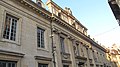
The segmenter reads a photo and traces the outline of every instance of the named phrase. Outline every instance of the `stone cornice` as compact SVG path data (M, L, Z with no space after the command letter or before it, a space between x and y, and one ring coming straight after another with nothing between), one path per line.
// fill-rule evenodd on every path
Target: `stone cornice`
M55 5L53 6L60 10L62 11L60 12L62 12L68 16L69 17L70 17L76 21L77 21L78 24L83 27L87 30L87 28L83 25L71 14L70 14L63 9L54 2L51 0L48 2L47 3L47 4L52 3L50 4Z
M62 60L62 63L67 63L71 64L73 62L69 60Z
M107 52L107 50L94 41L90 38L88 36L87 38L91 44L91 45L96 47L100 49L105 52ZM91 46L91 48L92 48L92 47Z
M77 59L86 60L88 59L85 57L79 56L74 57Z
M53 14L53 19L54 17L53 21L56 21L54 22L63 26L71 31L75 31L73 32L76 33L81 36L86 37L87 37L87 36L83 34L83 33L79 31L74 27L69 24L57 16Z
M15 2L18 2L22 4L30 9L34 11L38 14L42 16L46 19L50 19L49 20L51 19L51 13L42 7L39 6L31 0L18 0Z
M11 14L11 11L13 11L16 12L17 14L13 13L12 14L13 14L18 17L18 18L23 19L21 16L18 15L17 14L20 14L20 15L24 16L32 20L37 22L38 24L41 21L43 22L40 24L45 25L45 26L50 28L50 25L49 25L50 23L49 23L51 19L51 16L47 18L44 16L45 14L42 15L43 14L37 13L36 11L33 11L33 9L30 9L22 4L21 4L19 0L9 0L7 1L7 0L3 0L0 2L0 5L1 5L5 7L8 9L11 10L11 11L9 11L5 9L5 13ZM10 4L9 1L12 1L13 3L15 3L15 4ZM20 6L25 9L25 10L24 10L18 7L18 6ZM49 21L49 22L44 21L44 18L45 20ZM31 13L34 13L35 15L32 14ZM28 10L28 11L25 11L25 10ZM18 5L17 7L16 4ZM27 12L30 11L30 12ZM40 18L40 17L42 17ZM43 18L41 19L41 18ZM52 15L52 14L51 14ZM37 16L38 15L38 16Z
M20 57L24 57L25 54L16 52L8 51L4 50L0 50L0 54L12 56Z
M51 58L40 56L34 56L36 60L40 60L51 61L53 59Z
M58 9L62 10L63 12L63 9L54 2L51 0L45 4L47 4L47 5L51 3L53 5Z
M106 52L106 49L104 48L94 41L89 37L85 35L81 32L79 31L69 24L57 16L53 14L53 21L56 21L54 22L62 26L63 26L70 31L71 31L76 34L83 39L89 42L90 44L91 42L91 45L96 47L100 49L105 52Z

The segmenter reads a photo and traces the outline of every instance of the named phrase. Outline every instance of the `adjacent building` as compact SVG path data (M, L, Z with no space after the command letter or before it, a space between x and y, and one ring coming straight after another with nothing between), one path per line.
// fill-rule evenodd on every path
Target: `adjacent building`
M0 0L0 49L0 67L112 67L109 61L107 60L106 49L99 45L95 40L90 38L91 37L87 35L87 29L83 24L82 26L81 22L74 17L70 8L65 7L65 9L63 9L54 2L52 0L48 0L46 4L48 6L48 10L46 10L44 3L40 0L36 0L36 3L31 0Z
M112 47L107 48L108 52L108 58L110 61L112 65L112 67L120 67L120 47L115 44L113 44Z
M108 0L108 2L115 17L118 22L119 26L120 24L120 0Z

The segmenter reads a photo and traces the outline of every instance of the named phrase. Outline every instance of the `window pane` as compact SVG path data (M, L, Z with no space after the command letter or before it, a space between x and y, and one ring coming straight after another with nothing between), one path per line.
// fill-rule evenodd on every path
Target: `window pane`
M62 37L60 37L60 41L61 47L61 52L65 52L64 43L64 38Z
M0 61L0 67L2 67L2 63Z
M8 63L8 67L11 67L12 66L11 63Z
M11 18L7 16L6 17L5 23L4 30L3 38L9 39L10 26Z
M0 61L0 67L16 67L16 62L8 61Z
M6 63L1 64L4 66L2 67L6 67Z
M17 18L14 17L7 14L6 17L4 28L4 31L3 38L8 39L15 41L16 34L17 22Z
M44 30L40 28L37 28L37 41L38 47L45 48L44 41Z
M48 64L44 64L38 63L38 67L48 67Z
M12 63L12 67L15 67L15 63Z
M12 22L11 29L11 33L10 40L14 40L15 42L16 32L16 25L17 21L16 23L15 20L18 21L16 19L12 18ZM13 36L13 34L14 34L14 35Z
M63 65L63 67L69 67L69 65Z

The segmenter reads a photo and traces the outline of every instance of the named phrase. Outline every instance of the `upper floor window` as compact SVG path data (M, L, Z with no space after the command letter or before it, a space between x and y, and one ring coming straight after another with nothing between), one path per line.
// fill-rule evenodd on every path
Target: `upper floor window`
M37 28L37 46L41 48L45 48L44 41L44 31L46 31L40 28Z
M61 52L65 52L64 40L64 38L62 37L60 37L60 42L61 48Z
M7 14L6 16L4 28L3 38L15 41L16 40L16 36L17 24L18 18L15 17Z
M48 67L48 64L44 64L38 63L38 67Z
M74 54L77 56L79 56L79 44L77 42L75 46L73 46L74 50Z
M17 67L17 63L16 62L8 61L0 61L0 67Z
M97 62L98 60L97 51L95 49L93 53L94 61Z

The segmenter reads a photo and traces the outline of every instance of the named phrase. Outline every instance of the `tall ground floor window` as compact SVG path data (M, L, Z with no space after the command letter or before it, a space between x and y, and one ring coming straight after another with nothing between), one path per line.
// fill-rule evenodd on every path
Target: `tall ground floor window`
M6 61L0 60L0 67L17 67L17 62L10 61Z
M69 67L69 65L63 65L63 67Z
M38 67L48 67L48 64L46 64L38 63Z

